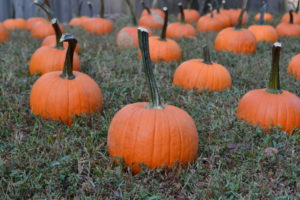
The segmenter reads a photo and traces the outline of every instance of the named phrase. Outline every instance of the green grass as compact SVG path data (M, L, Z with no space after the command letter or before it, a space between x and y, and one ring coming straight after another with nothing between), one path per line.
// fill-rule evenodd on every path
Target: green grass
M82 70L93 78L100 86L104 95L104 112L88 116L76 117L74 124L69 127L58 122L42 120L31 113L29 105L29 96L31 88L38 76L28 76L28 65L30 56L40 46L40 41L31 39L29 33L20 31L12 32L10 41L0 45L0 128L0 199L146 199L150 200L165 199L300 199L300 135L288 136L274 127L273 134L267 134L258 128L236 119L236 108L240 99L248 90L266 87L269 77L271 58L271 44L259 44L257 54L246 56L212 51L213 60L227 67L233 78L233 89L222 92L204 92L200 94L195 91L185 91L171 84L174 71L180 62L155 64L155 71L163 102L177 106L185 110L194 118L199 134L199 151L197 160L186 169L178 167L168 171L156 170L143 170L140 174L133 176L125 166L115 165L108 156L106 138L110 122L115 113L126 104L148 100L147 88L141 61L137 59L137 51L133 49L122 49L115 46L115 35L120 28L126 24L124 20L117 23L115 32L107 36L96 36L85 33L79 29L66 28L78 37L82 50L80 55ZM286 73L289 60L300 51L300 37L292 39L281 39L283 46L280 71L282 88L290 91L300 96L299 81ZM202 57L202 45L207 41L212 50L214 34L198 34L198 40L183 40L179 42L184 52L183 60ZM271 147L276 148L278 153L269 155L264 152Z

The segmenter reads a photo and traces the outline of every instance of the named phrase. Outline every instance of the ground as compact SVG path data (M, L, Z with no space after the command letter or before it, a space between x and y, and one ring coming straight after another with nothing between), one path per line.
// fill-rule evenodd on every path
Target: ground
M114 164L109 157L107 150L107 133L112 117L125 105L136 102L148 101L147 87L141 61L137 57L137 50L118 48L115 44L115 36L118 30L127 23L125 19L115 23L115 31L107 36L96 36L88 34L78 28L65 28L76 35L82 48L80 55L82 71L92 77L99 85L104 95L104 105L103 112L88 116L77 116L72 127L58 122L41 119L31 113L29 105L29 96L32 85L40 76L30 76L28 72L29 61L32 54L39 46L41 41L30 38L30 33L23 31L12 32L10 41L0 45L0 154L0 199L146 199L150 200L161 199L300 199L300 131L292 137L274 127L271 134L265 133L260 129L238 120L236 116L237 103L248 90L267 87L270 69L272 44L258 44L258 49L255 55L245 56L213 51L213 40L215 34L198 34L198 40L187 39L179 41L184 53L182 61L156 64L154 70L163 102L177 106L185 110L194 118L199 134L199 150L197 160L186 169L176 167L168 171L158 170L143 170L139 175L132 175L127 167ZM181 62L189 59L202 57L202 45L206 42L210 45L213 60L225 66L230 71L233 81L232 89L222 92L204 92L200 94L195 91L188 91L172 86L172 75ZM300 38L284 39L280 39L283 45L280 64L281 82L282 88L300 96L299 81L286 73L289 60L300 51Z

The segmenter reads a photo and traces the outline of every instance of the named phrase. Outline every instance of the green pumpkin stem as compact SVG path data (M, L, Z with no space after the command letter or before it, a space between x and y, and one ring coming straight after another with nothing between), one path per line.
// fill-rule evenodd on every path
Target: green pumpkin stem
M185 16L183 6L181 2L179 2L178 5L180 12L181 19L181 23L185 23Z
M279 68L280 51L282 46L281 43L277 42L273 44L272 53L272 65L270 78L269 82L269 86L267 90L267 92L275 94L279 94L282 93L280 86Z
M164 108L161 102L159 93L157 85L155 79L149 51L149 34L147 30L145 28L139 27L138 29L138 33L139 45L142 55L143 64L144 68L144 72L145 72L150 91L151 100L149 106L148 104L147 108L156 109L162 109Z
M207 44L206 44L201 48L203 48L203 52L204 60L203 62L206 64L212 64L210 53L209 48Z
M147 12L150 16L151 15L151 11L149 7L146 6L144 1L142 0L141 3L141 4L144 10L145 8Z
M47 16L49 21L51 22L54 17L55 19L55 15L53 11L46 5L40 0L34 0L34 4L39 7L45 12Z
M65 48L63 47L63 43L59 41L61 40L60 39L62 35L62 34L61 30L59 26L58 21L56 18L54 18L51 20L52 26L53 27L55 31L56 41L56 48L61 49Z
M130 0L125 0L129 8L132 20L132 24L135 26L137 26L137 21L136 17L135 12L132 5Z
M264 24L264 18L268 5L267 3L264 3L261 10L259 24L262 25Z
M92 3L89 1L87 2L89 9L91 19L93 16L94 16Z
M80 1L79 4L77 12L77 17L81 17L81 13L83 2L84 1Z
M193 5L194 0L189 0L187 8L190 10L192 7L192 3Z
M239 16L237 26L236 24L236 29L241 29L242 28L243 16L246 10L247 5L248 1L249 0L244 0L243 2L243 6Z
M164 23L161 34L160 39L160 40L165 41L166 39L166 32L168 24L168 9L167 7L163 7L164 15L165 13Z
M289 13L290 18L289 23L290 24L294 24L293 11L294 10L290 10Z
M104 18L105 8L104 0L100 0L100 14L99 12L100 18Z
M68 46L65 61L63 71L61 75L59 75L63 78L71 80L75 78L74 74L73 73L73 59L74 53L77 43L77 39L71 34L63 34L60 40L62 42L68 42Z

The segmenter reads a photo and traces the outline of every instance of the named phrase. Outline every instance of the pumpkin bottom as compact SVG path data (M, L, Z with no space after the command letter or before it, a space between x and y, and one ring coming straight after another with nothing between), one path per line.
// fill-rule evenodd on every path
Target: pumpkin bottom
M273 94L266 91L268 89L256 89L258 90L253 90L245 94L240 101L238 107L237 111L237 115L239 119L247 121L252 125L257 125L261 128L265 130L272 127L276 126L280 126L282 130L286 131L289 134L293 134L293 128L300 129L300 99L295 95L287 91L284 91L280 94Z

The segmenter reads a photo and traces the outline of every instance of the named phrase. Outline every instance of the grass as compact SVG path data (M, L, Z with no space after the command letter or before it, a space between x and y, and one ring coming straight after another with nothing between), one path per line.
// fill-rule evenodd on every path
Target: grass
M293 199L300 199L300 134L288 136L277 128L273 129L274 134L267 134L258 128L236 119L236 108L240 99L248 90L266 87L269 77L271 57L271 44L259 44L257 54L246 56L212 51L213 60L227 67L233 78L233 89L222 92L204 92L200 94L195 91L185 91L171 84L174 71L181 62L163 63L155 65L155 73L164 103L175 105L185 110L194 118L199 134L199 151L197 160L186 169L175 167L168 171L158 170L143 170L140 174L133 176L125 166L115 165L111 160L107 152L106 136L111 119L118 110L127 104L148 100L147 88L141 62L137 57L137 51L133 49L122 49L115 46L115 35L120 28L126 24L125 19L117 23L115 32L106 36L96 36L88 34L79 29L66 28L68 32L72 32L78 37L82 50L80 55L82 70L93 78L100 86L104 95L104 108L102 113L97 113L91 116L77 116L73 125L69 127L58 122L42 120L31 113L29 105L30 89L39 76L29 76L28 71L30 56L40 46L40 41L31 39L29 33L21 31L12 32L10 41L0 45L0 128L0 199L146 199L150 200L163 199ZM300 51L300 38L282 38L283 47L281 59L281 83L283 88L300 96L299 81L286 73L289 60ZM202 57L201 47L207 41L212 50L214 34L199 34L198 40L183 40L179 42L184 52L184 60Z

